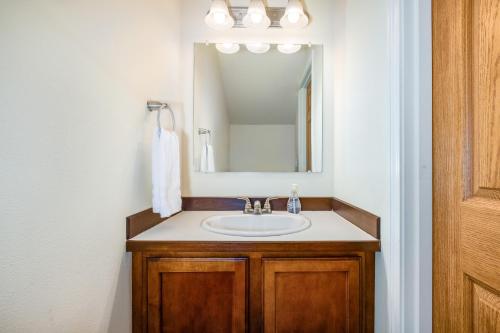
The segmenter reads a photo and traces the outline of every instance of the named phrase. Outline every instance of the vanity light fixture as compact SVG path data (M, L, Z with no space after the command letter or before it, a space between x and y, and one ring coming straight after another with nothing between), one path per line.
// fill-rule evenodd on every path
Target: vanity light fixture
M303 6L300 0L289 0L284 14L280 21L281 26L284 28L302 28L308 25L309 19L307 15L303 10Z
M262 1L263 0L251 0L250 4L248 8L247 13L244 17L242 21L243 25L248 28L262 29L266 29L270 26L271 22L270 18L267 16L266 9Z
M233 54L237 53L240 49L240 45L236 43L217 43L216 45L216 49L220 52L226 54Z
M258 43L247 43L246 46L247 50L253 53L260 54L262 54L268 52L270 49L270 44L257 42Z
M230 14L225 0L212 0L211 8L210 8L209 12L205 17L205 23L210 27L217 30L224 30L233 27L235 22L233 18Z
M277 47L278 51L285 54L292 54L297 52L301 49L302 45L298 44L278 44Z

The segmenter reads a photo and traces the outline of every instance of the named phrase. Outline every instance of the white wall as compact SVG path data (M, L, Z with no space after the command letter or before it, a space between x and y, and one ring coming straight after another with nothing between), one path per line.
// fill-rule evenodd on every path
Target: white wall
M183 141L183 166L185 166L182 182L184 195L228 196L245 194L266 196L275 195L288 195L292 182L300 185L301 195L312 196L331 195L333 191L333 130L334 101L338 93L335 87L339 87L340 83L334 73L335 51L343 46L339 44L343 34L342 30L337 29L338 22L343 22L343 1L306 0L307 11L311 14L311 23L307 28L296 31L287 31L279 29L271 29L264 32L258 32L247 29L237 29L221 32L210 29L204 24L204 18L211 2L204 0L182 1L182 49L183 69L182 73L184 93L183 97L186 122L185 132L187 140ZM257 175L250 173L239 173L235 174L225 173L205 174L195 173L193 165L193 130L192 126L193 108L193 87L192 83L193 73L193 43L196 42L249 41L258 39L273 42L282 42L291 41L303 43L324 44L324 115L323 119L324 133L324 144L323 172L315 174L293 173L265 173ZM277 1L269 1L270 6Z
M345 2L345 17L343 22L345 30L343 49L337 51L342 54L336 58L340 61L335 66L337 82L341 82L335 103L334 128L334 196L381 216L382 252L377 255L376 264L376 332L383 333L388 332L387 265L385 255L388 243L389 207L389 161L390 145L389 138L390 118L388 98L389 84L387 28L388 16L387 1L370 2L359 0L350 0Z
M240 125L230 124L230 171L266 171L291 172L295 170L297 161L296 142L295 134L296 130L295 125Z
M214 162L215 170L220 171L227 171L229 167L229 117L227 108L225 91L220 66L218 52L214 47L210 48L201 43L197 48L196 57L194 88L197 93L194 102L198 111L196 117L194 117L194 128L197 134L198 128L210 129L211 133L212 143L214 150ZM207 135L200 136L196 134L195 138L194 157L194 161L199 171L200 163L200 145L206 143L208 139Z
M432 7L431 0L412 0L404 3L401 17L404 23L403 37L404 53L404 71L402 88L404 104L402 117L404 124L404 160L402 173L404 194L402 198L403 202L404 223L401 227L403 232L402 243L402 254L403 278L402 285L404 300L402 310L404 321L402 330L407 333L432 332L432 326Z
M2 1L0 13L0 209L0 332L129 332L131 323L130 274L130 257L125 252L125 216L150 207L150 169L149 144L155 117L144 108L149 97L171 101L175 110L179 115L179 1L101 0L71 1Z

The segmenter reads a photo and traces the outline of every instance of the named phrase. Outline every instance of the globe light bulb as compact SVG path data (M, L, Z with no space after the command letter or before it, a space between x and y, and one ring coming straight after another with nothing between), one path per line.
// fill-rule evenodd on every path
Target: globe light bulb
M309 19L307 15L304 11L303 4L302 6L301 0L288 0L288 4L284 14L280 21L281 26L286 29L288 28L293 29L302 28L308 25Z
M262 21L263 17L261 13L252 13L251 15L251 19L254 24L258 24Z
M251 0L245 16L243 17L242 22L244 26L248 28L259 29L266 29L270 26L271 22L270 18L268 17L266 12L266 8L262 0Z
M270 44L266 43L258 42L254 43L247 43L246 46L247 50L253 53L260 54L268 52L270 49Z
M225 13L221 12L215 12L213 15L214 21L218 24L224 24L226 17Z
M279 44L277 47L277 48L281 53L288 54L292 54L297 52L301 49L302 45L298 44Z
M293 24L297 23L299 21L300 17L300 13L297 11L290 11L288 15L288 20Z
M234 24L234 19L230 14L225 0L213 0L209 11L204 20L207 25L211 28L217 30L224 30L232 28Z
M236 43L224 42L226 43L220 43L216 44L216 49L220 52L226 54L233 54L237 53L240 49L240 45Z

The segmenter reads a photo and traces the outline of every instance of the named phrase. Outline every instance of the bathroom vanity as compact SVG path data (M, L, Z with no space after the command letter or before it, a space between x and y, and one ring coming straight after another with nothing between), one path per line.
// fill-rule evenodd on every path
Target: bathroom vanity
M379 218L367 212L332 198L302 198L303 216L310 221L311 226L300 232L276 236L251 237L233 236L211 232L201 227L202 221L210 217L243 214L244 202L229 198L183 198L183 212L163 221L149 210L127 217L127 251L132 252L133 332L373 332L374 316L374 254L380 250L379 231ZM285 214L286 198L273 201L274 214Z

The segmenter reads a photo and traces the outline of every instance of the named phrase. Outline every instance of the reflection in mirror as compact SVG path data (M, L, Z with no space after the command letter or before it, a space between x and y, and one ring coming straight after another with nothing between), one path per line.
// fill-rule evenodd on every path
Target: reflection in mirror
M296 53L286 54L279 51L276 45L272 45L268 52L259 54L251 53L243 44L239 51L233 54L225 54L217 50L215 45L195 44L194 49L195 62L194 67L194 156L195 170L203 172L322 172L322 91L323 69L323 47L316 45L309 46L303 45Z

